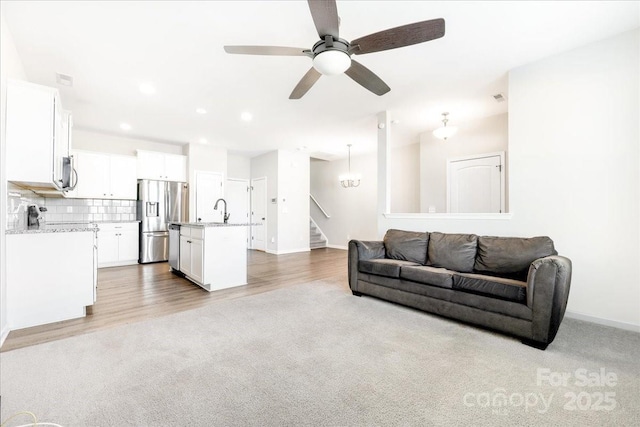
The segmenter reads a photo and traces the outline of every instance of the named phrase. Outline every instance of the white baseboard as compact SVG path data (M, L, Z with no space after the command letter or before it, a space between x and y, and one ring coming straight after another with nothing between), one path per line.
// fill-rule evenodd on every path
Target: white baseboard
M7 324L5 326L2 330L1 334L0 335L0 346L1 348L11 330L10 329Z
M633 324L609 319L601 318L597 317L576 312L566 311L565 313L565 317L589 322L602 325L630 331L640 333L640 325Z
M336 249L344 250L348 250L348 246L336 245L327 244L327 246L325 247Z
M270 254L279 255L295 253L304 252L310 252L310 247L305 247L307 248L302 248L287 250L280 251L276 251L266 250L265 252L269 253Z

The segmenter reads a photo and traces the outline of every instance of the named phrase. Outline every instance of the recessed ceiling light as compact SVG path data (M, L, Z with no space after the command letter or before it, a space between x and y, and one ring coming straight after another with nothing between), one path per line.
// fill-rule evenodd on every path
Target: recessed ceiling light
M243 112L242 114L241 112L241 119L244 121L248 122L252 120L253 119L253 115L251 113L247 112Z
M139 89L141 93L148 95L150 95L155 94L156 90L156 88L150 83L146 82L139 85Z
M207 139L205 138L200 138L198 142L201 144L203 144L203 145L208 143Z
M121 123L120 126L121 129L127 131L131 129L131 126L129 124L125 123Z
M196 111L196 113L201 114L205 114L207 113L206 109L202 108L197 108Z

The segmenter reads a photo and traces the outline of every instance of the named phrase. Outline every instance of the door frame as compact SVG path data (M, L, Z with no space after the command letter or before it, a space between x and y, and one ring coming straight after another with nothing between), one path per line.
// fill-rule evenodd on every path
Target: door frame
M246 222L251 223L251 189L250 180L245 178L227 178L226 182L231 181L242 183L247 187L247 191L245 191L246 197L246 204L249 215ZM246 247L250 249L251 248L250 227L248 231L247 238ZM225 188L225 200L227 196L226 191L228 187L227 185Z
M251 192L250 203L251 221L253 224L253 215L254 209L253 198L254 182L263 180L265 189L264 196L264 211L265 219L261 226L250 226L250 248L254 250L254 240L253 238L255 230L259 228L262 228L264 247L262 250L267 251L267 238L268 210L267 183L267 178L268 177L264 176L256 178L252 178L250 181L250 188Z
M494 157L498 156L500 159L500 213L506 213L506 182L505 175L506 173L505 154L504 150L503 151L495 152L464 156L452 158L447 158L446 173L446 212L451 214L451 199L450 195L451 191L451 164L454 162L483 159L484 158Z

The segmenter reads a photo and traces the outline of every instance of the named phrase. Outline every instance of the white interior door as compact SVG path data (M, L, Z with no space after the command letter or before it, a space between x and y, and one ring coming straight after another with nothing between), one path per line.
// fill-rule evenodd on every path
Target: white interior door
M214 210L214 206L217 200L223 197L224 193L223 182L223 177L222 173L214 172L196 171L196 187L195 191L196 195L196 220L202 222L223 222L224 204L220 205L218 210Z
M251 249L266 251L267 220L266 216L267 208L267 199L266 192L267 186L266 177L255 179L251 180L251 223L261 223L261 226L251 226Z
M492 154L452 160L448 160L448 184L447 199L448 213L499 213L504 212L504 153L492 153Z
M227 179L225 191L226 200L229 206L228 211L230 214L229 222L240 223L245 223L250 222L249 211L250 201L249 184L249 180L243 179ZM248 248L248 229L244 226L245 238Z

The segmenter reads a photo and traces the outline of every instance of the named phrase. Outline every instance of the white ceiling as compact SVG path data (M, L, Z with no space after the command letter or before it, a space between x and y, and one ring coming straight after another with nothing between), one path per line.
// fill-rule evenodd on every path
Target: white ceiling
M446 22L446 36L432 42L357 57L358 61L379 75L392 89L381 98L369 92L344 75L323 78L300 100L287 99L292 90L312 64L307 57L274 57L225 54L223 45L261 44L311 48L318 38L305 1L85 2L3 2L4 15L30 81L56 87L55 72L73 76L73 88L60 87L64 107L73 111L75 127L175 143L197 142L206 137L207 143L250 155L278 148L294 149L305 146L309 152L346 153L346 144L352 143L354 153L376 149L376 113L387 109L401 123L394 125L393 138L399 144L416 141L418 133L439 127L442 111L450 112L451 124L505 112L508 103L496 104L491 95L502 92L508 97L507 72L513 68L638 27L640 19L639 1L569 2L532 1L500 2L337 1L341 22L340 36L348 40L407 23L443 17ZM154 95L144 95L137 90L141 82L152 82L158 90ZM249 124L239 119L242 111L250 111L255 118ZM118 128L122 121L133 127L127 133ZM209 111L205 116L194 112L198 106Z

